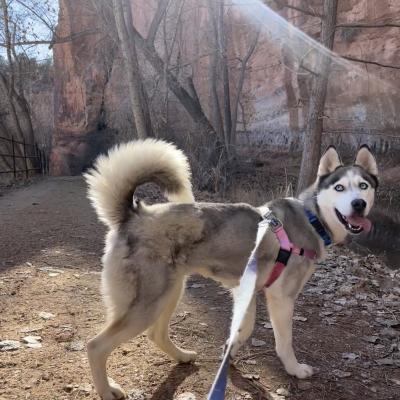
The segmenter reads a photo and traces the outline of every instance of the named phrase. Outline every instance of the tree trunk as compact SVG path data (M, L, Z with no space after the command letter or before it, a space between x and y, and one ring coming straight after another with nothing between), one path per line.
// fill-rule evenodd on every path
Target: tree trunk
M124 0L113 0L115 19L120 45L124 61L125 70L127 74L127 81L132 110L137 134L138 138L144 139L149 135L146 126L146 119L143 110L142 101L142 92L140 74L139 65L136 52L135 42L131 43L130 44L128 31L125 20L124 12L124 8L131 6Z
M142 79L139 68L139 63L138 65L138 73L140 89L140 103L142 108L145 121L147 136L154 136L153 128L152 125L148 94L144 85L144 79ZM131 5L130 5L129 0L126 4L126 13L125 17L129 41L132 47L133 54L137 58L135 39L133 28L133 18ZM163 0L164 3L166 3L164 13L169 0ZM154 38L158 30L153 29ZM152 26L154 25L154 20Z
M211 95L213 120L215 128L219 137L224 141L224 129L221 108L219 100L218 89L218 80L219 76L218 72L219 62L220 59L218 50L219 44L218 31L216 17L217 19L217 14L215 10L215 6L213 4L213 0L208 0L208 4L209 14L212 24L213 29L212 34L213 37L212 42L213 52L210 63L210 73Z
M304 139L301 167L297 189L297 193L299 193L311 184L315 179L317 169L320 156L323 125L323 118L331 60L329 55L322 53L318 55L319 59L317 65L316 71L318 75L314 77L313 85L310 98L307 126ZM333 48L337 11L338 0L324 0L321 33L321 43L330 50Z
M231 103L230 91L229 72L229 68L227 55L226 42L226 35L224 23L224 5L222 1L219 6L217 19L218 41L218 50L220 57L222 73L223 89L224 106L223 110L224 122L224 136L226 151L230 159L232 151L231 146L231 132L232 126Z

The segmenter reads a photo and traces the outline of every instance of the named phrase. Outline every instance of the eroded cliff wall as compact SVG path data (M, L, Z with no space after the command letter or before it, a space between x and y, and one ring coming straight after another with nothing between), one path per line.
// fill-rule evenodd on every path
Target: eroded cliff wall
M57 34L61 37L76 35L75 40L54 46L55 75L55 131L51 161L53 174L77 174L88 166L96 155L115 141L130 138L131 115L121 59L116 43L103 33L113 28L112 15L106 15L100 18L92 0L60 0L60 10ZM339 28L336 33L334 50L339 54L375 62L382 65L356 63L356 69L332 67L324 123L325 141L355 145L366 141L381 150L391 147L399 147L400 83L400 27L366 28L350 28ZM254 144L260 143L285 148L299 148L307 112L310 79L306 72L297 74L299 59L289 51L285 52L285 42L262 33L255 51L248 65L241 103L239 122L239 137ZM178 37L180 63L187 66L180 71L181 76L191 74L202 104L209 118L213 121L213 105L210 84L210 63L213 52L211 27L205 0L186 0L181 17L181 25L176 34L176 27L171 21L159 29L170 37ZM338 23L375 22L400 21L400 2L395 0L340 0L339 5ZM243 59L255 28L237 9L228 8L225 15L229 47L232 99L234 99L239 73L238 60ZM145 36L158 2L154 0L132 0L134 24ZM286 7L279 11L288 20L315 38L319 37L320 19ZM177 101L171 101L167 124L190 135L193 125ZM161 107L162 79L157 78L149 66L145 65L145 76L154 107ZM317 13L321 13L321 1L290 0L290 4L298 7L309 6ZM160 37L156 44L159 54L163 53L163 41Z

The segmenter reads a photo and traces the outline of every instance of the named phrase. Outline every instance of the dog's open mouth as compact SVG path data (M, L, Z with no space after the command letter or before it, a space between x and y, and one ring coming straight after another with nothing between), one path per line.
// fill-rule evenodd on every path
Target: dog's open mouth
M358 234L364 231L368 233L371 229L371 222L367 218L359 216L349 216L347 217L342 214L335 208L335 211L337 216L339 220L345 228L348 231L353 234Z

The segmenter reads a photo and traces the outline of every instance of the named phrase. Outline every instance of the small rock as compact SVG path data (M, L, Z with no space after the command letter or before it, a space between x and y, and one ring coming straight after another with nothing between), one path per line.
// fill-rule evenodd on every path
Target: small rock
M254 338L252 338L251 342L252 346L256 347L260 347L266 345L266 342L265 341Z
M381 365L386 365L390 366L393 365L400 366L400 360L396 360L388 357L389 358L385 358L376 360L376 362L377 364L383 366Z
M386 337L391 338L389 339L394 339L400 336L400 332L392 328L384 328L380 331L380 335Z
M40 336L27 336L22 339L22 341L25 343L27 347L35 349L38 349L42 347L42 344L40 343L42 339Z
M358 356L360 355L358 355L354 353L342 353L342 358L345 359L353 361L354 360L360 357Z
M72 342L71 342L66 345L66 349L70 351L82 351L85 347L84 343L81 341L74 341Z
M42 344L40 343L30 343L26 344L26 347L34 349L37 349L42 348Z
M392 378L388 379L397 385L400 385L400 379Z
M351 376L353 374L349 373L351 372L343 371L337 369L332 371L333 375L335 375L337 377L343 379L341 378L346 378Z
M42 340L41 336L27 336L23 338L22 341L27 344L35 344L41 342Z
M318 314L322 317L325 316L329 316L333 314L333 311L323 311Z
M185 311L182 312L177 314L177 317L185 317L191 314L189 313L191 312Z
M20 342L19 341L11 340L2 340L4 341L0 341L0 351L14 351L18 350L21 346Z
M193 393L189 392L184 392L176 397L175 400L196 400L196 396Z
M27 327L20 330L20 333L33 333L41 331L43 328L42 326L39 326L35 327Z
M290 394L290 393L287 389L282 387L283 388L278 388L276 391L277 394L283 396L289 396Z
M257 364L256 360L252 359L248 359L250 360L245 360L244 362L249 365L255 365Z
M295 316L294 315L293 320L297 321L306 322L307 320L307 318L302 316Z
M77 391L88 394L89 393L92 391L92 385L88 383L81 385L77 388Z
M246 379L253 380L258 380L260 379L260 375L258 374L246 373L248 374L242 374L242 377Z
M55 272L52 272L48 273L48 276L51 277L56 277L60 275L60 274Z
M364 336L362 339L367 342L374 344L379 340L379 337L377 336Z
M272 324L269 322L265 322L263 325L264 328L267 329L273 329Z
M54 314L47 312L39 312L39 317L45 320L49 320L54 318L55 316Z

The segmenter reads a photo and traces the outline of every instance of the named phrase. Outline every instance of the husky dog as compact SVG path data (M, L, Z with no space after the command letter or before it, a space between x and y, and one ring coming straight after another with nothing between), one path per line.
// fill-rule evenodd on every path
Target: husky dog
M102 291L107 310L107 327L87 343L88 357L96 390L103 400L119 399L126 395L118 385L109 381L106 371L106 359L118 345L146 331L149 339L176 361L186 363L195 360L196 353L179 347L170 340L169 333L169 322L184 289L186 276L195 273L212 278L231 289L237 286L255 242L258 223L268 208L282 223L291 241L299 247L310 249L316 254L315 260L322 260L325 256L324 240L311 224L305 210L313 214L323 227L333 244L342 242L348 234L358 234L371 227L366 217L372 207L377 186L377 164L368 146L359 149L353 166L343 166L335 147L330 147L321 158L315 183L298 198L277 199L258 208L245 204L198 203L194 201L191 185L189 164L184 154L174 146L165 142L150 139L120 145L98 158L93 169L84 175L89 187L89 197L99 217L109 227L103 259ZM297 254L292 254L282 274L268 289L264 286L274 267L280 244L274 232L268 229L257 251L258 267L257 289L264 289L276 343L276 352L288 373L302 379L312 376L312 367L298 362L292 346L292 318L295 300L314 270L315 261ZM165 189L168 203L148 205L134 198L135 188L146 182L155 182ZM232 351L233 356L251 334L255 319L256 303L254 297L241 327L237 342Z

